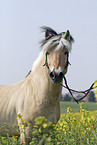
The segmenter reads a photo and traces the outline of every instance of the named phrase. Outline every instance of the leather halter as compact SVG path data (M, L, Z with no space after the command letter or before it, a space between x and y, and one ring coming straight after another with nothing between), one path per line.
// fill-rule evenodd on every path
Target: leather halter
M42 66L46 66L49 71L50 72L51 72L47 61L47 55L49 55L49 54L48 50L45 55L46 55L45 64ZM67 53L67 62L65 67L64 68L65 71L64 75L65 75L68 65L71 65L68 60L69 57L69 53Z

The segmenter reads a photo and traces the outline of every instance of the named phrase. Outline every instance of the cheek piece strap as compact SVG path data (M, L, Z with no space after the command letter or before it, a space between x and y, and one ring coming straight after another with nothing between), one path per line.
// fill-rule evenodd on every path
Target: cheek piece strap
M42 66L46 66L49 71L50 71L50 70L47 60L47 55L49 55L49 53L47 51L45 55L46 55L46 57L45 64Z

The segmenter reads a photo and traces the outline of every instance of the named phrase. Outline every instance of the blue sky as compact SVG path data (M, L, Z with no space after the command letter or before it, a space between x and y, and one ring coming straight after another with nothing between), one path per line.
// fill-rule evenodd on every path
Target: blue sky
M45 25L52 27L56 32L66 31L68 28L75 40L75 43L73 44L72 51L70 55L70 63L73 65L69 66L67 75L68 83L71 88L81 90L87 89L97 78L97 0L60 0L61 1L51 0L48 1L42 0L3 0L0 3L0 85L8 84L12 84L17 82L23 79L32 67L32 65L36 58L37 58L40 51L41 50L39 42L40 42L43 35L41 32L40 27Z

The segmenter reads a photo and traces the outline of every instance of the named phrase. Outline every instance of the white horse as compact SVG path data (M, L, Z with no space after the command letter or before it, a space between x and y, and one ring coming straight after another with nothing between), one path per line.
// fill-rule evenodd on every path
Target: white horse
M45 38L42 42L41 48L42 46L42 48L38 58L37 59L34 63L31 71L29 75L23 80L15 84L11 85L1 85L0 88L0 126L2 126L5 122L10 124L9 136L16 135L17 135L16 129L11 128L14 124L18 127L17 119L16 119L18 114L20 113L22 114L25 121L29 121L32 125L31 124L31 128L27 128L26 134L29 134L30 130L33 127L34 119L39 116L45 116L48 120L56 123L60 117L60 99L62 88L61 84L60 86L60 81L62 84L63 76L66 74L68 65L69 63L68 58L70 50L71 52L71 47L73 40L72 36L71 36L69 31L60 33L58 34L52 29L48 27L42 27L45 33ZM21 135L21 143L24 143L25 137L25 136L22 132ZM0 134L2 135L3 134L4 136L4 132L1 130Z

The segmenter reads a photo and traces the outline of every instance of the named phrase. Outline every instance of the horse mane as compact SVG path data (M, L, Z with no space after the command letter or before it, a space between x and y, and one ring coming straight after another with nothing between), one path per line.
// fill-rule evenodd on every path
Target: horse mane
M71 46L73 41L74 43L74 40L72 36L70 34L70 41L67 40L62 37L64 35L65 35L66 32L64 32L58 33L51 28L49 27L44 26L40 28L43 30L41 31L45 32L45 39L41 41L41 44L42 50L46 51L44 50L52 50L57 51L64 48L65 46L69 52L70 50L71 52Z

